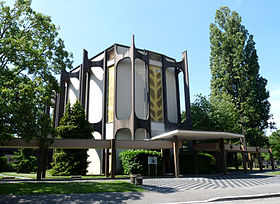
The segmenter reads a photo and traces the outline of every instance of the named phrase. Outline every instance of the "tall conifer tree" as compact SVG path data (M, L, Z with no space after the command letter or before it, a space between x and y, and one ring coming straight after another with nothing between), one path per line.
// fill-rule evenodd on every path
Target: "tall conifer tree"
M241 18L237 12L231 10L227 7L222 7L216 11L215 22L210 24L210 46L211 50L210 61L210 65L212 77L211 82L211 98L222 98L226 95L233 104L235 110L239 116L239 121L236 121L241 124L241 131L245 134L248 145L263 145L267 144L267 140L263 133L265 129L272 125L267 120L272 116L269 114L270 108L270 104L268 100L269 96L269 92L266 90L267 80L260 76L258 58L253 37L241 23Z
M57 129L59 139L60 138L70 138L89 139L93 138L92 133L91 135L92 130L88 121L86 120L84 107L81 105L79 101L75 101L77 102L71 107L69 102L67 103L65 111L63 116ZM88 155L87 150L83 149L77 149L73 150L57 150L54 156L54 161L52 164L51 175L85 175L87 171L88 162L87 161Z

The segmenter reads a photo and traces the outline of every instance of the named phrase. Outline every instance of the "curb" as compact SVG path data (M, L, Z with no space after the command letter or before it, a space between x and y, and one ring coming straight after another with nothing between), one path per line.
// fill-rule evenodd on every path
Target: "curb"
M256 199L265 198L280 197L280 193L268 193L270 194L266 194L250 195L237 196L219 197L213 198L205 200L199 201L189 201L183 202L165 203L166 204L187 204L202 203L217 202L226 201L241 200Z

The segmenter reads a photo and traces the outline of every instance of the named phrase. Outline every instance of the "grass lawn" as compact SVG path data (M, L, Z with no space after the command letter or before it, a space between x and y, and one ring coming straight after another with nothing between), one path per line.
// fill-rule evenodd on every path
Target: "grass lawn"
M0 174L2 174L8 176L24 177L34 179L36 179L36 175L35 171L34 173L24 173L8 172L1 172ZM57 179L61 178L62 179L66 178L70 178L70 176L52 176L49 172L48 170L46 173L46 179ZM85 175L87 176L82 176L82 178L105 178L105 176L103 175ZM116 178L129 178L129 175L116 175ZM0 178L1 180L1 175Z
M119 181L114 181L112 182L76 182L70 183L72 182L64 183L0 183L0 194L5 195L31 194L57 194L78 193L88 193L111 192L122 192L141 191L145 190L139 186L133 185L127 182Z
M267 173L269 174L276 175L280 175L280 171L279 170L277 171Z

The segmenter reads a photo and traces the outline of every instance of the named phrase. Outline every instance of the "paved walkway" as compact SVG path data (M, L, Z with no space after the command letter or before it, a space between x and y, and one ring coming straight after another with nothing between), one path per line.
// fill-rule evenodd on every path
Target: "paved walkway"
M76 194L63 194L41 195L28 195L6 196L0 196L0 203L115 203L148 203L146 204L155 203L179 203L183 204L192 203L204 203L207 201L217 201L214 203L233 203L232 199L237 199L236 202L244 200L246 198L255 198L264 195L259 199L254 200L250 203L269 203L270 199L280 199L280 176L276 176L262 173L255 173L251 174L237 174L209 176L202 176L183 178L168 178L144 179L143 187L149 191L145 192L106 193Z
M149 191L166 192L170 192L192 190L199 190L208 189L206 190L215 189L236 188L258 186L256 185L276 184L280 184L280 176L275 176L268 174L259 173L249 174L245 174L240 174L226 175L210 176L202 176L183 178L171 178L165 179L167 178L157 179L159 178L153 179L144 179L143 183L143 187Z

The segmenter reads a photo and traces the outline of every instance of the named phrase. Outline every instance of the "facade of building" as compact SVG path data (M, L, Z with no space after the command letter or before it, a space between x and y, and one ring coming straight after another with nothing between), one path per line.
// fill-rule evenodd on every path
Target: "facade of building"
M173 59L164 55L146 50L135 48L134 39L133 38L131 47L115 44L93 57L89 59L87 51L84 50L82 64L78 66L69 72L62 70L60 79L61 93L56 95L55 120L55 126L58 126L68 100L72 104L78 99L85 107L87 119L94 129L93 136L94 140L107 140L111 139L122 140L149 140L156 136L169 131L177 129L187 130L191 129L189 89L187 58L187 51L183 52L182 57L182 61L177 62ZM104 172L104 150L89 149L89 163L88 173L93 174L99 174ZM185 122L181 122L181 111L186 111L187 119Z

